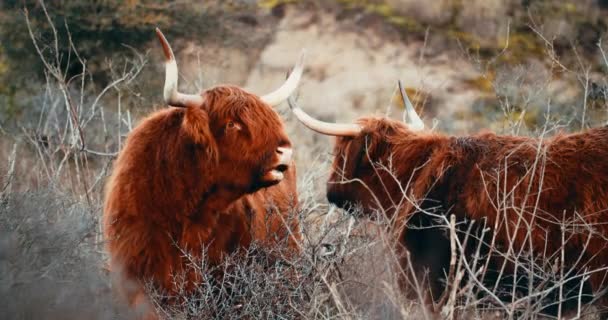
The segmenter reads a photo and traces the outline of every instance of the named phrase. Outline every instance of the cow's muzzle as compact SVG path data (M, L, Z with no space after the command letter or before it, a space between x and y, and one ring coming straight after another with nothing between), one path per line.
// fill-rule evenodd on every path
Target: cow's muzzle
M278 147L276 150L276 157L277 161L274 167L269 172L271 180L281 181L284 177L284 173L289 167L291 163L293 151L292 148L286 147Z

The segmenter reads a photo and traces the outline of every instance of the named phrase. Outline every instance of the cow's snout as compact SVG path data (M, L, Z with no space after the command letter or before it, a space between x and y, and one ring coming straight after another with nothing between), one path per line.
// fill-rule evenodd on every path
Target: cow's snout
M278 147L275 151L275 161L273 165L269 171L265 175L263 179L269 182L276 183L284 179L284 172L288 170L291 164L293 151L291 147Z
M287 170L288 167L291 162L292 159L293 149L289 147L279 147L276 149L276 153L278 157L278 163L277 170L283 171Z

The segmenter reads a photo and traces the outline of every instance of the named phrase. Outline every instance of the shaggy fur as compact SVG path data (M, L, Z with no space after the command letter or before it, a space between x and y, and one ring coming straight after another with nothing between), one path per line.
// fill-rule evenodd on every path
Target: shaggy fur
M150 280L154 286L170 295L178 292L172 276L186 273L187 289L191 290L196 284L198 275L186 270L186 260L181 249L200 258L204 249L210 264L219 264L223 256L248 246L255 240L270 246L291 235L282 219L286 220L294 236L288 239L290 249L296 249L296 242L299 237L298 222L286 216L297 204L295 167L291 165L285 172L285 179L278 184L266 178L266 173L274 167L276 147L289 147L290 143L278 114L256 96L236 87L221 86L203 92L205 104L196 108L170 108L158 111L147 117L130 134L114 166L113 173L106 187L103 226L112 269L121 271L125 276L118 285L131 304L140 306L148 303L142 284Z
M571 270L570 276L608 266L608 128L597 128L574 134L559 134L543 140L516 136L500 136L489 132L465 137L452 137L432 132L412 132L402 123L386 119L364 118L359 123L365 128L358 137L337 139L332 173L327 186L327 196L330 202L345 208L357 203L369 214L379 209L388 214L398 226L396 232L400 239L398 248L409 251L415 269L420 277L423 270L427 272L431 290L429 299L437 299L444 290L445 276L449 271L450 247L446 232L439 229L414 228L413 226L437 224L428 212L440 215L454 214L459 222L474 220L493 228L497 241L495 246L505 253L511 242L515 251L532 249L537 260L552 264L560 258L562 244L561 222L566 222L564 251L566 271ZM607 287L606 271L593 272L582 290L600 301L599 306L608 306L608 302L601 291ZM500 268L503 262L494 255L490 268ZM579 277L569 285L577 292L581 281ZM507 262L505 273L513 273L513 264ZM489 272L486 280L490 283L496 280ZM556 310L544 310L551 313Z

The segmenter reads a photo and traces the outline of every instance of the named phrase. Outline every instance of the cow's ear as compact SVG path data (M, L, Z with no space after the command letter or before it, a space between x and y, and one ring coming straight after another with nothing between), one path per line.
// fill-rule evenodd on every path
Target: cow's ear
M217 144L210 128L209 121L209 116L207 112L201 108L187 108L182 125L183 129L190 138L198 145L204 148L207 152L208 157L213 161L217 161L218 155Z

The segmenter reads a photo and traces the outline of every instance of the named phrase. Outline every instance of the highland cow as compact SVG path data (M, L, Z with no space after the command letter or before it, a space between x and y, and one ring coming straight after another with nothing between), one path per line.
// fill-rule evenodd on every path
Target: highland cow
M144 283L150 281L154 287L171 296L177 293L174 275L186 274L186 290L193 290L200 275L187 270L184 250L201 259L204 251L209 264L219 264L226 255L248 247L254 240L269 245L287 242L287 252L296 252L299 236L298 221L289 214L297 205L296 177L292 157L292 147L278 114L271 108L286 99L297 86L303 70L302 57L285 83L272 93L259 97L235 86L223 85L206 90L199 95L184 94L177 91L178 70L174 55L163 34L156 29L166 57L164 98L170 108L158 111L145 118L130 134L114 165L113 172L106 186L103 226L112 271L124 274L118 285L121 294L134 306L143 307L150 303L144 289ZM154 312L147 310L146 317L155 318Z
M560 133L544 139L517 136L499 135L488 132L463 137L449 136L427 130L402 88L402 94L409 120L405 123L385 118L363 117L353 124L341 124L322 122L307 115L292 98L288 99L292 111L303 124L316 132L337 137L332 170L327 186L327 200L342 208L358 207L364 214L381 213L391 219L401 266L406 271L413 268L415 277L429 286L425 299L427 303L438 302L446 290L446 278L450 273L451 247L449 233L438 225L447 226L450 217L454 214L459 230L460 251L471 258L478 245L489 266L479 278L488 288L499 287L494 293L502 292L499 301L511 298L513 274L531 274L520 263L517 267L508 252L527 252L519 256L534 257L535 261L558 267L554 274L567 276L561 298L563 310L576 308L579 301L597 300L598 307L608 307L608 300L603 292L607 289L608 240L608 127L602 127L571 134ZM517 277L517 292L525 294L529 284L544 280L533 277ZM478 225L469 234L468 242L464 243L466 227L471 220ZM545 300L559 300L557 285L552 292L547 294ZM555 314L559 303L554 303L542 311ZM482 240L480 230L490 230ZM406 276L401 283L412 282Z

